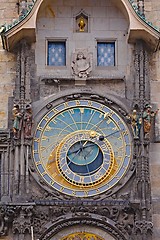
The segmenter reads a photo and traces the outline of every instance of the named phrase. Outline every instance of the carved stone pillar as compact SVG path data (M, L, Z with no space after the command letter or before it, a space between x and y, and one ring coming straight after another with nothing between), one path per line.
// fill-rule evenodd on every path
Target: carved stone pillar
M149 139L146 139L144 133L143 122L142 120L142 125L141 129L140 138L139 140L135 141L136 157L137 164L136 173L137 195L136 197L138 202L140 203L139 209L137 211L136 219L135 224L135 228L137 239L147 240L152 239L152 227L150 211L151 211L151 202L150 198L151 194L150 188L149 163L149 146L150 142ZM143 119L143 113L145 108L145 104L149 102L150 98L150 90L148 70L149 69L148 58L148 54L144 44L141 40L136 43L135 66L135 95L134 104L136 104L140 114L141 118Z
M32 136L31 130L32 126L32 112L31 108L30 87L30 48L24 40L22 40L18 47L17 52L17 66L16 81L14 97L14 106L13 111L14 115L13 132L13 144L14 166L14 178L15 182L14 191L14 195L18 195L22 197L24 192L28 192L29 186L28 162L28 160L30 151ZM15 127L17 123L18 127Z

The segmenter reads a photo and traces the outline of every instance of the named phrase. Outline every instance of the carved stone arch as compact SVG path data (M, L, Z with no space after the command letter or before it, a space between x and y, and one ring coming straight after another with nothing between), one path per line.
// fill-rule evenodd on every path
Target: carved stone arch
M102 230L110 235L116 240L127 240L126 236L116 227L116 223L113 221L107 218L106 218L102 220L101 216L94 214L90 217L82 216L76 218L71 215L69 215L63 220L56 221L55 223L49 222L46 227L47 229L39 238L39 240L49 240L53 238L58 232L60 232L65 229L68 228L78 225L79 226L90 226L95 227Z

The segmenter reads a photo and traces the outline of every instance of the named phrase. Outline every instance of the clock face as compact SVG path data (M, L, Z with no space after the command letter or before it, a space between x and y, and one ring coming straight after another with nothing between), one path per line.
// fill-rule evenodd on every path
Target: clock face
M115 186L124 175L128 169L131 159L131 139L129 131L126 125L120 116L114 111L108 107L98 102L87 100L73 100L61 104L52 109L42 118L37 127L34 138L33 145L33 156L36 168L43 179L54 189L60 192L71 196L80 197L90 197L104 192Z

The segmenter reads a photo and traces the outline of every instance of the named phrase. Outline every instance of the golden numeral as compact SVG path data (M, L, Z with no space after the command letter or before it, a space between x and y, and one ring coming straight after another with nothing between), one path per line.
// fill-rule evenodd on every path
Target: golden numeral
M52 109L52 111L55 115L56 114L59 112L57 109Z
M118 148L118 151L122 151L124 147L122 146Z
M40 175L44 176L46 173L47 172L44 172Z
M128 135L127 129L126 131L124 131L122 132L123 136Z
M57 176L57 173L54 172L52 175L53 178Z
M112 169L115 170L117 170L117 167L119 166L115 165L114 165Z
M38 162L36 162L36 164L37 166L43 163L40 161Z
M102 112L99 116L99 118L102 118L103 114Z
M53 180L49 183L52 185L54 185L55 182Z
M65 102L64 105L65 108L68 108L69 106L68 102Z
M70 174L72 172L68 169L66 169L65 172L66 174Z
M95 179L99 179L102 175L101 173L97 173L95 176Z
M47 167L47 169L48 171L51 167L50 163Z
M87 196L88 196L88 191L84 191L84 195Z
M76 105L79 106L80 105L80 101L78 100L76 100Z
M40 139L39 138L35 138L34 141L39 143Z
M44 136L42 137L42 141L44 141L48 139L48 137Z
M107 120L107 124L109 124L113 121L110 119L109 119Z
M33 153L34 154L38 153L38 150L34 150Z
M72 195L75 196L76 194L76 192L74 191L72 191Z
M80 182L83 183L84 183L84 177L80 177Z
M44 120L48 121L50 119L47 115L46 117L45 115Z
M71 114L74 114L74 110L72 109L69 110Z
M41 146L40 149L41 151L45 151L46 149L46 147Z
M124 159L121 157L117 157L118 162L119 161L122 161Z
M43 131L42 130L43 128L39 126L38 125L37 130Z
M45 129L45 131L50 131L52 128L47 125Z
M61 187L60 189L61 193L64 189L64 187Z
M106 119L109 115L109 113L104 113L104 119Z
M104 105L100 105L100 108L98 109L103 110L104 109Z
M92 106L92 102L90 101L88 101L88 106Z
M84 108L80 108L81 115L82 114L84 113Z
M55 125L57 122L54 118L52 121Z

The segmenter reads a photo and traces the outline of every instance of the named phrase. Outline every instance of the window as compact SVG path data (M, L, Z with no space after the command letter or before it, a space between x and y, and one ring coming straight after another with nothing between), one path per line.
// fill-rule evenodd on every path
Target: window
M98 42L97 45L97 66L115 66L115 42Z
M66 64L66 42L64 41L57 41L59 42L52 41L48 41L48 47L47 64L49 66L65 66Z

